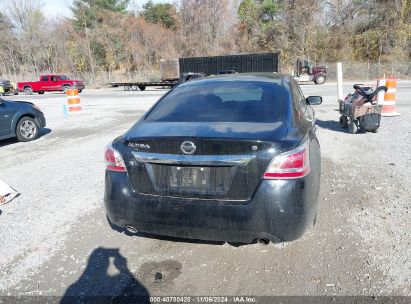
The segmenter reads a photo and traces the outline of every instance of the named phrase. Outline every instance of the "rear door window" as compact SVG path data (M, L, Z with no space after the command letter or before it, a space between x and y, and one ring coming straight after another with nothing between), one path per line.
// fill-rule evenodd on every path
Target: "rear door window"
M48 81L48 76L42 76L41 79L41 81Z
M303 94L297 82L293 81L292 89L295 102L303 109L305 109L306 105L306 102Z
M308 104L307 106L306 100L302 92L300 87L297 82L293 80L292 91L293 91L294 99L296 103L296 106L300 108L298 110L302 112L304 116L307 120L312 121L314 118L314 113L312 109Z
M176 88L162 99L146 117L145 121L178 122L260 122L262 123L279 121L282 118L286 103L289 99L289 91L283 87L280 79L275 82L241 81L243 80L229 81L200 81L186 84Z

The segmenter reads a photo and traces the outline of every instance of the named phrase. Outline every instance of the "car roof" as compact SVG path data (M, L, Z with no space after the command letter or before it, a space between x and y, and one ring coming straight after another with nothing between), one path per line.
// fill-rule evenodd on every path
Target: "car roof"
M192 81L189 81L182 84L179 86L186 86L203 84L215 82L234 81L267 82L277 83L277 84L290 77L289 75L274 73L239 73L237 74L228 74L208 76L203 78L198 78Z

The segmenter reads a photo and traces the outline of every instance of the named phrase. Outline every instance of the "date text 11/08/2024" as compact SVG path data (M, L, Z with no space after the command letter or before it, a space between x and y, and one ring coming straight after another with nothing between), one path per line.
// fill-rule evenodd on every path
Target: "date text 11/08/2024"
M229 297L225 296L194 296L196 297L184 296L179 297L177 296L163 296L159 297L150 297L150 303L257 303L256 298L249 296L233 296Z

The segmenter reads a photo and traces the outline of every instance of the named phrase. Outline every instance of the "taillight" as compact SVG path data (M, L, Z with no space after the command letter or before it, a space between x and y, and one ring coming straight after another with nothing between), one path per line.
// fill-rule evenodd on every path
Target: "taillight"
M106 169L108 170L120 172L126 172L127 170L124 162L122 157L118 151L114 149L111 145L108 145L105 150L105 155Z
M310 173L309 151L309 142L307 139L303 144L296 148L292 150L278 155L274 157L267 169L264 175L264 179L287 179L300 178L305 176Z

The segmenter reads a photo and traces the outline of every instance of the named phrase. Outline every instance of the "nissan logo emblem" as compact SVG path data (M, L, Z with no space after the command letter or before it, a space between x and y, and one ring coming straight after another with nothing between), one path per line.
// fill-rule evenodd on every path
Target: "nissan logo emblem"
M181 145L180 147L183 153L188 154L192 154L196 151L196 147L194 143L189 141L184 141Z

